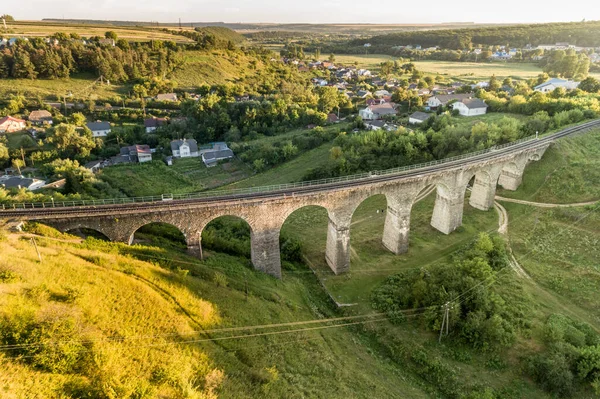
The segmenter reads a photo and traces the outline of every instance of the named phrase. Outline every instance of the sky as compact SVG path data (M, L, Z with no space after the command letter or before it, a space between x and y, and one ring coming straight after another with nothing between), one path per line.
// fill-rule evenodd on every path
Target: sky
M88 19L142 21L177 22L180 17L183 22L194 22L301 23L393 23L402 24L458 22L503 23L576 21L587 20L600 20L600 8L596 0L508 0L501 1L469 0L452 1L446 0L411 1L401 0L301 0L134 0L20 0L3 3L0 13L8 13L21 20L37 20L45 18Z

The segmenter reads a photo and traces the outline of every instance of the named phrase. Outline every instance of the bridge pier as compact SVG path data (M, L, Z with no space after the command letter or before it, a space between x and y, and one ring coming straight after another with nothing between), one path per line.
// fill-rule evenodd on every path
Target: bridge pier
M407 253L409 245L410 219L412 206L412 202L405 201L404 203L393 203L388 198L388 204L382 241L383 245L389 250L395 254Z
M497 183L499 172L480 171L476 174L469 202L472 207L481 210L486 211L492 208L494 204L494 200L496 192Z
M462 221L464 204L464 198L466 186L459 183L456 183L451 186L438 185L437 190L437 195L431 221L431 226L445 234L449 234L462 225Z
M256 230L252 230L251 235L251 258L254 268L278 278L281 278L281 262L279 240L280 232L280 228L268 228L270 229Z
M516 191L522 182L524 168L522 169L513 169L503 170L499 178L498 182L504 189L512 191Z
M335 274L339 274L349 271L350 263L350 223L344 224L337 224L329 218L326 247L326 262Z
M196 233L187 238L186 236L187 250L188 255L196 257L202 260L203 256L201 238L201 233Z

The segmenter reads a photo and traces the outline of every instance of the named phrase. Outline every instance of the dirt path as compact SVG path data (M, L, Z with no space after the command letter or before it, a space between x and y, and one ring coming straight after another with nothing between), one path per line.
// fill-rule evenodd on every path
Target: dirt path
M505 237L508 244L508 250L509 262L512 269L520 276L527 279L531 280L531 278L521 266L516 259L513 253L508 236L508 227L509 219L508 214L505 208L499 203L496 201L494 202L495 208L499 215L499 224L498 233Z
M527 201L508 198L497 196L494 198L498 201L514 203L544 208L559 208L574 207L587 206L596 204L599 200L581 203L563 204L543 203Z

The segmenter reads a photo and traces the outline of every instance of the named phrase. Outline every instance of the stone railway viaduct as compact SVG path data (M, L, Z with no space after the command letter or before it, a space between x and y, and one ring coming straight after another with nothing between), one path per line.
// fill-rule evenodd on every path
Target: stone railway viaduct
M557 135L489 152L483 156L468 158L452 163L423 168L397 175L376 176L350 182L320 185L301 190L282 190L259 195L212 197L201 200L189 200L63 208L0 210L0 219L40 221L64 231L82 228L96 230L111 240L131 244L135 232L141 227L150 223L166 223L177 227L185 237L189 252L196 255L201 253L201 233L208 223L216 218L227 215L239 217L247 222L251 229L251 257L254 268L281 278L281 267L279 241L280 229L292 212L307 206L319 206L325 208L328 214L326 261L335 274L347 272L350 267L350 227L353 213L362 202L375 195L384 195L388 202L382 242L386 248L396 254L402 254L408 250L412 206L420 193L434 185L437 192L431 223L434 228L448 235L461 225L466 191L469 182L473 181L469 204L485 212L493 207L497 183L507 190L516 190L521 183L524 170L529 162L539 160ZM582 124L578 132L589 128Z

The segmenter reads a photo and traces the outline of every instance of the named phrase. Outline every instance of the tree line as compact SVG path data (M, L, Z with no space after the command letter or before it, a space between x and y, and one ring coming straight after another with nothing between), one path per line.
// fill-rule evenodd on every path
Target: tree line
M149 43L129 43L124 40L117 40L115 46L101 43L100 38L92 38L87 45L78 38L59 33L51 36L49 44L43 38L18 39L15 44L0 51L0 78L22 78L29 79L44 78L49 79L66 78L76 73L87 72L117 83L122 83L147 77L164 77L182 64L182 57L176 45L157 41ZM54 44L54 39L58 40L58 44Z
M375 52L379 47L386 48L403 45L420 45L424 47L439 46L448 49L469 49L475 46L483 45L487 46L498 45L506 45L514 47L524 47L528 44L535 45L563 42L584 47L600 47L600 21L591 21L589 22L540 24L506 26L484 27L475 28L401 32L375 36L370 38L361 38L349 42L349 46L362 46L369 42L372 46L371 51Z

